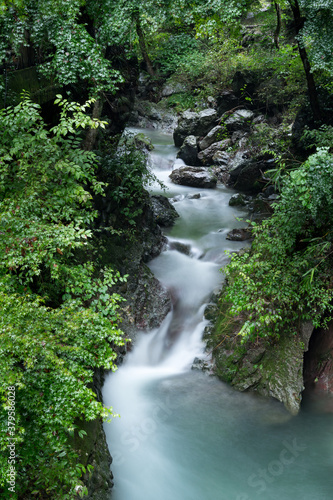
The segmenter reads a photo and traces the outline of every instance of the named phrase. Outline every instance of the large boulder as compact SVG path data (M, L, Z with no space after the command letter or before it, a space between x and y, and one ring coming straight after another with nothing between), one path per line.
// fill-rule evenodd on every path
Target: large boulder
M173 171L169 176L174 183L187 186L202 188L215 188L217 183L217 179L213 173L209 169L202 167L183 167Z
M185 164L190 165L194 165L198 164L198 160L197 156L198 152L197 141L196 137L193 135L189 135L191 136L186 137L177 155L177 158L179 158L183 160Z
M225 127L221 126L222 125L217 125L217 126L210 130L206 136L199 142L199 146L200 150L204 150L213 144L218 142L225 138L226 132Z
M265 160L263 159L249 158L239 162L237 165L229 170L230 178L230 184L236 189L249 194L259 193L264 185L262 182L263 178L263 173L269 169L274 167L274 159Z
M227 128L230 133L237 130L250 130L251 124L255 114L251 111L246 109L240 109L231 114L227 118L222 115L221 119Z
M165 227L172 226L179 215L167 197L160 195L152 195L151 200L155 221L161 226Z
M218 115L216 110L210 108L204 110L200 112L192 112L188 110L184 112L180 120L178 125L175 130L173 136L176 147L180 147L183 143L185 138L190 135L199 136L205 136L214 125L217 119Z
M218 116L220 116L226 112L237 107L239 103L238 99L233 93L231 90L224 90L217 98L217 110Z
M225 140L217 142L213 144L199 153L198 154L198 158L201 164L204 165L209 165L214 164L213 157L218 153L225 151L231 144L231 143L230 139L225 139Z
M278 343L269 342L262 339L255 343L251 342L242 343L239 333L242 323L240 318L235 320L234 328L231 332L229 327L226 334L222 331L219 345L214 350L214 360L215 364L214 371L222 380L229 383L236 389L240 391L254 391L261 395L274 398L283 403L288 411L295 416L299 411L302 398L303 387L303 365L304 353L308 350L309 342L314 326L310 323L302 323L298 336L281 336ZM205 329L204 338L208 345L211 345L211 335L217 335L213 327L209 325ZM221 321L220 309L216 305L216 310L211 312L215 326Z
M162 89L161 96L162 97L168 97L172 95L186 92L186 87L182 84L178 82L172 82L174 83L169 82L164 85Z

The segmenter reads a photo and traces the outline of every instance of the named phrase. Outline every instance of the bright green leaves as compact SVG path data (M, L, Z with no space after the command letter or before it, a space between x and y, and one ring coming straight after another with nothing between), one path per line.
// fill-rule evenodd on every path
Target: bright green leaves
M103 184L95 180L95 165L96 159L93 153L80 149L78 140L75 135L78 128L85 126L100 126L99 122L88 117L84 112L91 101L82 106L65 101L59 95L58 100L62 110L59 124L49 132L39 114L39 107L27 99L14 108L0 111L1 124L0 157L0 227L2 233L0 239L0 250L3 256L0 268L17 273L22 280L30 280L35 276L40 274L41 267L45 266L50 270L51 276L55 276L61 263L71 255L74 249L85 245L92 232L87 228L96 215L92 206L92 192L103 193Z
M244 338L253 340L257 337L278 337L282 334L295 332L302 320L311 320L316 326L322 322L325 313L328 318L332 311L333 290L330 276L331 272L333 249L332 241L333 205L333 157L326 149L321 149L307 160L301 167L290 174L281 193L281 200L276 206L272 217L258 225L253 225L254 241L251 253L233 256L230 263L225 269L228 285L225 299L232 304L231 313L244 319L244 325L240 333Z
M77 498L78 486L83 496L85 489L80 478L85 469L80 465L71 438L80 421L107 417L113 414L97 400L91 386L95 368L115 370L115 347L123 344L122 333L118 328L118 308L121 297L110 290L116 282L125 280L120 275L107 268L97 272L91 263L76 265L74 256L77 251L87 250L96 213L92 201L93 194L103 194L105 185L95 178L97 156L80 148L79 134L82 128L104 126L101 122L84 114L93 101L81 105L69 103L59 95L56 100L61 109L59 124L49 130L39 115L40 107L26 98L18 106L0 111L0 249L2 257L0 267L0 491L1 498L9 498L7 484L8 461L6 428L8 411L7 386L16 386L16 445L17 493L22 497L44 497L62 500Z
M22 496L29 494L32 490L47 491L50 498L75 498L74 489L77 484L81 484L80 478L81 472L76 470L77 457L70 445L70 429L74 429L79 420L89 420L112 415L112 411L105 408L97 401L94 392L88 387L92 382L94 368L101 367L114 370L115 354L112 345L122 343L121 334L114 323L100 313L88 308L81 307L79 301L67 301L61 308L51 309L44 306L39 298L34 298L30 295L13 294L4 281L2 281L0 295L0 392L2 403L0 410L0 423L2 438L0 444L2 451L1 456L5 457L7 441L5 437L7 386L16 385L17 453L16 465L19 476L17 483L17 492ZM4 484L8 463L1 463L0 488ZM111 297L116 308L117 297Z
M74 84L79 82L84 83L90 95L96 95L102 91L115 92L123 79L119 71L113 69L110 62L105 56L105 51L108 44L98 36L101 29L100 20L106 18L107 12L99 18L91 8L91 24L96 23L93 30L89 29L86 23L82 21L82 15L90 2L83 0L76 0L69 2L65 0L41 0L35 1L27 0L23 2L11 2L10 8L0 11L0 29L2 36L0 44L0 55L4 56L0 59L6 59L6 51L10 47L14 50L16 57L20 58L23 44L37 53L38 66L42 73L48 77L54 78L62 85Z

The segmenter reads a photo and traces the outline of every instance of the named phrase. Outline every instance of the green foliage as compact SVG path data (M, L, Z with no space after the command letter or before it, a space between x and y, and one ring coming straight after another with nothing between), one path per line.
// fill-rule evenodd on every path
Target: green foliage
M51 309L44 306L41 298L27 293L13 293L12 284L6 279L2 279L0 297L0 332L1 348L0 352L1 402L0 416L1 442L0 490L3 498L11 498L6 486L9 465L7 444L8 386L16 386L15 427L17 485L16 491L20 495L26 495L34 491L46 494L48 498L75 499L75 486L81 485L80 476L85 469L77 463L77 455L71 446L71 439L80 419L89 420L111 416L112 412L97 401L91 386L94 368L101 367L114 370L115 351L113 347L122 343L121 333L114 322L90 308L83 308L80 300L67 300L60 309Z
M92 193L103 193L103 184L95 179L96 158L94 154L80 149L80 141L76 134L76 128L83 126L97 127L99 123L83 114L90 102L82 106L68 103L59 96L58 101L62 109L60 123L48 131L39 113L39 106L33 103L27 98L15 107L0 111L1 126L0 159L0 229L5 236L0 241L0 249L3 256L0 266L5 272L14 272L22 283L31 282L34 276L39 276L43 267L48 269L52 279L57 277L68 259L76 248L82 247L92 233L88 227L96 215L92 203Z
M252 230L255 236L252 251L241 255L235 255L225 270L228 281L226 300L232 304L231 312L235 315L244 314L246 320L240 332L244 339L253 340L257 337L278 337L283 334L296 332L301 320L311 320L317 326L321 324L324 313L329 316L332 310L332 285L330 277L331 272L333 201L332 194L333 184L332 179L333 157L324 148L313 155L298 169L290 173L281 194L281 201L276 205L274 216L260 224L252 223Z
M303 144L305 144L308 149L310 149L314 147L319 148L331 148L333 143L333 127L330 125L322 125L318 129L314 129L310 130L307 126L305 129L301 139Z
M181 33L179 34L171 35L163 43L159 44L154 57L154 61L160 66L160 70L163 75L168 75L171 73L175 73L179 67L180 67L185 63L187 58L194 52L196 53L199 45L197 40L189 34L185 33Z
M22 56L22 47L29 47L31 51L35 53L36 62L41 72L49 78L54 77L61 85L66 85L80 81L85 83L91 95L96 95L102 91L112 92L116 90L119 83L123 81L119 71L114 70L105 56L105 50L107 45L104 34L106 29L106 11L102 16L94 1L75 0L69 4L66 0L27 0L20 2L8 2L7 8L0 11L0 29L2 36L0 46L3 61L8 59L6 51L10 48L14 51L17 63ZM93 30L81 19L82 13L93 15L89 20L93 26ZM103 2L103 7L107 9L107 2ZM13 64L8 60L8 65Z
M89 118L85 113L93 100L81 105L69 103L59 95L57 101L61 110L59 124L49 129L42 120L39 107L26 97L18 106L0 111L0 249L2 256L0 267L0 421L1 433L0 484L1 498L10 498L8 487L8 420L9 410L8 387L14 387L16 392L14 437L16 450L16 493L22 497L69 499L77 498L77 487L84 495L85 491L80 478L86 469L78 463L78 457L72 447L72 436L80 421L106 417L113 414L98 401L91 387L95 368L115 370L115 346L123 344L122 334L117 325L120 296L110 291L114 284L125 279L107 267L98 273L90 262L76 264L76 254L79 249L87 250L92 231L92 224L97 214L93 206L92 195L103 196L105 185L96 179L96 154L81 150L79 134L82 128L104 126L103 122ZM51 301L44 291L51 290L57 300Z
M333 27L333 0L300 0L299 3L305 16L305 24L301 34L302 38L302 42L307 48L310 57L313 70L327 71L331 76L333 69L333 47L331 34Z
M110 188L107 193L108 199L112 205L113 211L122 217L124 222L132 226L136 225L138 217L142 214L147 195L146 187L156 182L159 182L155 175L151 172L147 159L147 149L138 147L134 134L125 134L117 148L109 151L100 157L101 173L104 180L109 184Z

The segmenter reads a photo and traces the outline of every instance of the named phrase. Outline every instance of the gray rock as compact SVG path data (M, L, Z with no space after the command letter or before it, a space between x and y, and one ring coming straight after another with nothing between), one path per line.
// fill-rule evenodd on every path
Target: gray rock
M230 161L230 155L224 151L219 151L215 153L212 158L212 164L215 165L219 166L224 167L228 166Z
M185 138L190 135L199 136L203 136L207 134L209 130L213 127L217 119L217 114L216 110L210 108L204 110L200 112L192 112L188 110L184 112L173 135L175 144L178 148L182 145Z
M212 364L205 360L196 357L193 362L192 366L191 367L192 370L209 371L213 370L212 369Z
M238 151L235 156L231 160L229 166L229 172L231 176L237 178L238 175L241 171L243 167L244 162L248 161L249 159L249 152L247 151Z
M165 109L161 103L154 103L144 100L136 100L133 112L128 123L129 126L133 126L151 129L165 130L165 132L172 133L176 127L178 122L176 114L169 109Z
M254 194L260 192L264 184L261 182L263 179L263 173L274 165L274 160L245 159L239 163L229 170L230 176L230 182L235 188L250 194Z
M238 131L233 132L231 137L231 141L232 145L237 144L235 143L240 143L241 140L247 137L248 137L248 133L244 131L240 130L236 130Z
M252 111L244 109L236 111L232 114L226 118L222 115L221 119L229 131L244 130L249 130L252 121L254 117L254 113Z
M199 143L199 149L204 150L210 146L214 143L216 143L224 139L223 135L225 135L225 127L221 126L222 125L217 125L217 126L210 130L206 136Z
M180 242L175 241L169 243L169 247L171 250L175 250L181 253L186 255L190 255L191 247L189 244L185 244Z
M152 195L151 198L152 205L155 221L161 226L165 227L172 226L179 215L167 197L160 195Z
M244 206L247 204L243 195L239 193L237 193L233 195L232 196L229 201L229 206Z
M217 179L209 169L201 167L183 167L173 171L169 176L174 183L187 186L203 188L215 188L217 183Z
M180 83L178 82L174 82L176 83L166 83L162 89L161 97L168 97L174 94L187 92L186 91L186 87Z
M264 115L259 115L253 119L253 124L255 125L265 122L266 120Z
M237 97L233 94L233 92L229 90L225 90L218 96L217 101L217 108L218 116L220 116L227 111L232 109L236 107L238 105L238 101Z
M237 228L232 230L227 234L226 239L232 241L243 241L251 239L251 234L248 230L244 229L240 228L242 229Z
M189 135L191 136L186 137L177 155L177 158L179 158L183 160L185 164L190 165L196 165L198 162L197 156L198 152L197 141L196 137L193 135Z
M213 144L204 150L199 153L198 154L198 158L203 165L207 165L214 164L213 157L217 154L215 153L221 152L228 148L231 144L230 139L225 139L225 140L217 142Z

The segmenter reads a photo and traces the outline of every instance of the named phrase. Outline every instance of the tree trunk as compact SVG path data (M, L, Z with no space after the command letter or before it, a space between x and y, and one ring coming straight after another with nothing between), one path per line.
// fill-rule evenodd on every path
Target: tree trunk
M279 51L279 36L281 29L281 8L279 4L280 3L274 2L275 7L276 11L277 19L277 23L276 28L274 34L274 42L275 46Z
M136 27L136 31L139 39L139 43L142 56L145 62L147 70L150 76L154 78L155 77L155 73L150 59L147 50L144 34L141 26L140 15L138 10L136 10L133 15L135 21Z
M314 78L311 72L311 68L310 63L308 59L307 53L305 48L300 40L298 40L298 46L299 52L303 65L305 71L308 89L310 104L313 115L315 121L318 122L322 121L322 119L318 97L317 91ZM299 5L298 0L289 0L290 4L293 13L295 24L296 34L297 36L303 27L305 19L301 15L300 9Z
M83 150L90 151L94 148L96 141L99 129L99 128L93 129L95 128L90 128L87 132L84 142L83 146ZM103 105L103 101L102 97L100 97L94 102L92 114L92 118L95 118L100 119L101 117Z

